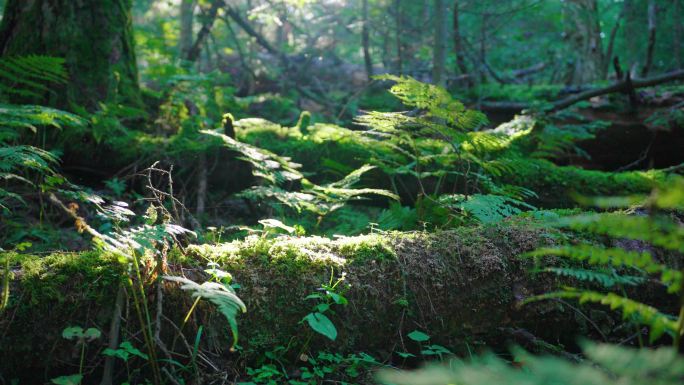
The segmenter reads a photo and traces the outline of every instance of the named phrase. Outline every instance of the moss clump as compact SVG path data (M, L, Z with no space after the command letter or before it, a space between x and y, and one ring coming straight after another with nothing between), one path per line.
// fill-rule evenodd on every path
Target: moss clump
M61 338L61 332L66 326L83 325L95 327L105 330L111 316L111 309L116 295L117 289L123 278L124 267L112 256L95 251L74 253L56 253L44 256L28 255L15 255L12 260L15 273L10 289L10 303L8 308L0 314L0 347L0 372L9 375L13 373L29 373L32 368L40 368L37 372L42 374L45 368L59 365L48 360L61 356L68 357L73 345Z
M587 196L606 195L644 194L649 193L658 182L664 181L668 176L664 173L656 170L646 171L618 172L614 173L583 169L570 166L558 166L546 160L538 160L526 159L515 162L512 166L513 172L506 173L497 178L500 182L521 185L534 191L539 195L538 203L545 207L567 207L575 203L570 194L575 193Z

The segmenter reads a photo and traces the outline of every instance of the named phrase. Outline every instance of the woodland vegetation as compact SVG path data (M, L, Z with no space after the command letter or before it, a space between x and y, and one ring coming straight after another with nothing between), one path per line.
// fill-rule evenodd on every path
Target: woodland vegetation
M381 385L683 384L684 373L684 0L0 0L0 384L225 384L262 385L377 384Z

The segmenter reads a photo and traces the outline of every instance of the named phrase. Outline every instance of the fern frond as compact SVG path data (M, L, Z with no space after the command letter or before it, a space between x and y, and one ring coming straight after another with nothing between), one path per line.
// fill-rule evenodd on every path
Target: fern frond
M235 290L232 287L215 282L205 282L200 285L191 280L182 277L164 276L163 278L169 281L181 283L181 289L192 293L191 296L195 298L200 298L208 301L214 304L229 323L233 339L232 348L238 343L238 335L237 314L246 312L246 307L242 300L235 294Z
M390 92L398 98L407 106L425 110L427 111L427 116L438 119L442 119L446 121L451 125L463 130L472 130L486 123L487 119L485 115L478 111L468 110L460 101L453 99L451 95L443 88L430 84L423 83L407 76L382 75L376 77L376 79L394 81L396 84L391 87Z
M280 184L289 181L299 180L304 178L299 169L301 165L293 162L288 158L279 156L269 151L244 143L238 141L230 137L211 130L202 130L201 133L221 139L225 147L242 154L242 159L250 163L253 167L253 174L268 181L273 184Z
M613 310L620 310L625 318L634 317L640 323L650 327L650 338L652 342L662 336L665 332L678 333L678 323L674 318L659 311L653 307L613 293L603 293L586 290L581 290L573 288L568 288L564 290L543 294L526 299L523 303L549 299L577 299L581 304L588 303L596 303L608 306Z
M35 170L44 173L53 173L52 168L57 162L57 157L53 154L47 151L35 147L23 145L16 146L0 146L0 171L5 173L5 179L10 177L19 178L15 175L7 175L13 173L25 170Z
M523 209L534 209L534 207L524 202L510 197L497 195L485 194L475 194L467 197L463 195L444 195L439 198L439 202L450 208L460 210L472 216L480 222L485 223L494 223L502 220L508 217L522 213Z
M668 266L656 262L650 252L646 251L630 251L619 248L607 248L586 244L579 244L579 245L556 247L542 248L523 254L522 257L534 257L555 256L568 258L577 261L586 262L592 265L598 265L618 267L630 267L640 269L650 274L660 274L660 281L668 288L668 292L675 293L681 289L684 281L684 275L681 271L667 267Z
M50 91L49 84L65 84L67 81L67 73L64 67L64 59L46 56L30 55L31 56L9 57L0 59L0 94L10 94L28 97L39 97L46 92Z
M583 350L588 359L577 363L554 356L536 356L519 349L513 350L515 361L524 364L523 370L498 356L492 353L465 361L455 360L445 365L435 365L415 371L401 371L389 369L380 372L379 378L382 383L396 385L441 385L448 384L471 385L604 385L608 384L635 385L651 384L666 385L680 384L684 373L684 358L673 349L666 347L654 349L635 349L616 345L584 343Z
M657 349L628 349L614 345L585 343L583 350L586 356L594 362L613 373L617 373L624 376L647 378L653 379L653 383L678 383L684 376L684 361L675 349L668 347L661 347Z
M86 121L79 116L63 111L47 107L32 105L20 105L0 104L0 127L15 128L27 128L34 132L37 126L50 126L61 129L66 126L71 127L85 127Z
M537 272L546 272L555 274L564 277L578 280L598 283L605 287L609 288L615 286L616 284L630 286L635 286L645 282L646 280L644 277L634 276L619 275L613 272L609 273L594 270L574 268L569 268L550 267L534 271Z
M653 216L629 216L618 213L602 213L577 216L564 219L559 223L575 230L581 230L617 238L626 238L648 242L659 247L684 253L684 228L663 217Z

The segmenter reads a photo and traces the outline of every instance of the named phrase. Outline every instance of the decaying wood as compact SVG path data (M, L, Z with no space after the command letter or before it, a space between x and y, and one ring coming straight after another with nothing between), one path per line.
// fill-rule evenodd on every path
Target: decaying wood
M578 93L571 96L552 103L548 111L553 112L567 108L579 102L591 99L595 97L613 93L628 93L632 89L651 87L679 80L684 80L684 70L679 70L644 79L632 79L628 77L611 85L605 87L593 89ZM482 102L481 105L484 110L508 112L518 112L532 107L532 104L521 102Z

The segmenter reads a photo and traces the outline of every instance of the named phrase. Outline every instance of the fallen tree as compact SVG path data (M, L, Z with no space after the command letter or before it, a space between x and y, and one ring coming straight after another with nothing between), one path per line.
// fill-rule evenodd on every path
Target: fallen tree
M554 301L521 306L521 301L530 295L555 289L558 284L555 276L528 274L533 261L517 258L520 253L554 242L562 234L542 227L530 220L515 219L497 225L461 228L437 233L387 233L337 239L286 237L271 239L253 236L245 240L216 245L191 246L185 256L177 255L169 260L169 274L185 276L199 283L207 279L202 267L206 260L213 261L231 273L240 287L237 294L246 302L248 313L239 317L241 351L237 353L230 352L230 333L224 319L211 306L201 303L191 317L173 355L175 360L186 361L193 351L190 342L196 338L199 326L203 326L200 364L208 372L224 370L226 363L232 362L232 370L241 370L260 354L283 347L293 360L309 350L328 349L338 352L363 351L389 362L398 359L394 352L420 352L421 346L405 336L413 330L421 330L431 335L431 343L440 343L460 355L481 347L503 347L509 341L531 344L542 350L549 344L533 342L544 341L572 348L576 335L609 335L620 320L605 309L595 309L589 322L575 309ZM23 383L40 382L67 373L72 362L79 362L72 342L60 338L63 328L76 325L108 330L116 300L117 287L123 286L125 265L101 251L20 257L14 260L10 307L0 314L0 372L7 378L19 378ZM345 294L350 303L346 306L336 305L333 320L338 332L337 340L331 341L314 333L301 321L315 303L305 297L317 292L321 285L344 274L349 287ZM163 293L150 289L147 297L158 304L160 337L169 348L193 300L173 283L167 283ZM137 346L142 345L130 302L125 303L121 328L129 332L124 338ZM106 346L105 338L89 345L87 360L98 368L103 359L101 352ZM647 290L640 293L652 300L664 295L659 290ZM97 378L97 370L89 374Z
M569 107L579 102L591 99L592 98L613 93L625 93L629 94L632 90L642 88L651 87L679 80L684 80L684 70L679 70L648 78L640 79L631 79L628 75L622 80L608 86L584 91L551 103L544 109L549 112L555 112ZM482 110L488 111L517 112L527 109L532 108L532 104L525 102L489 102L485 101L481 103Z

